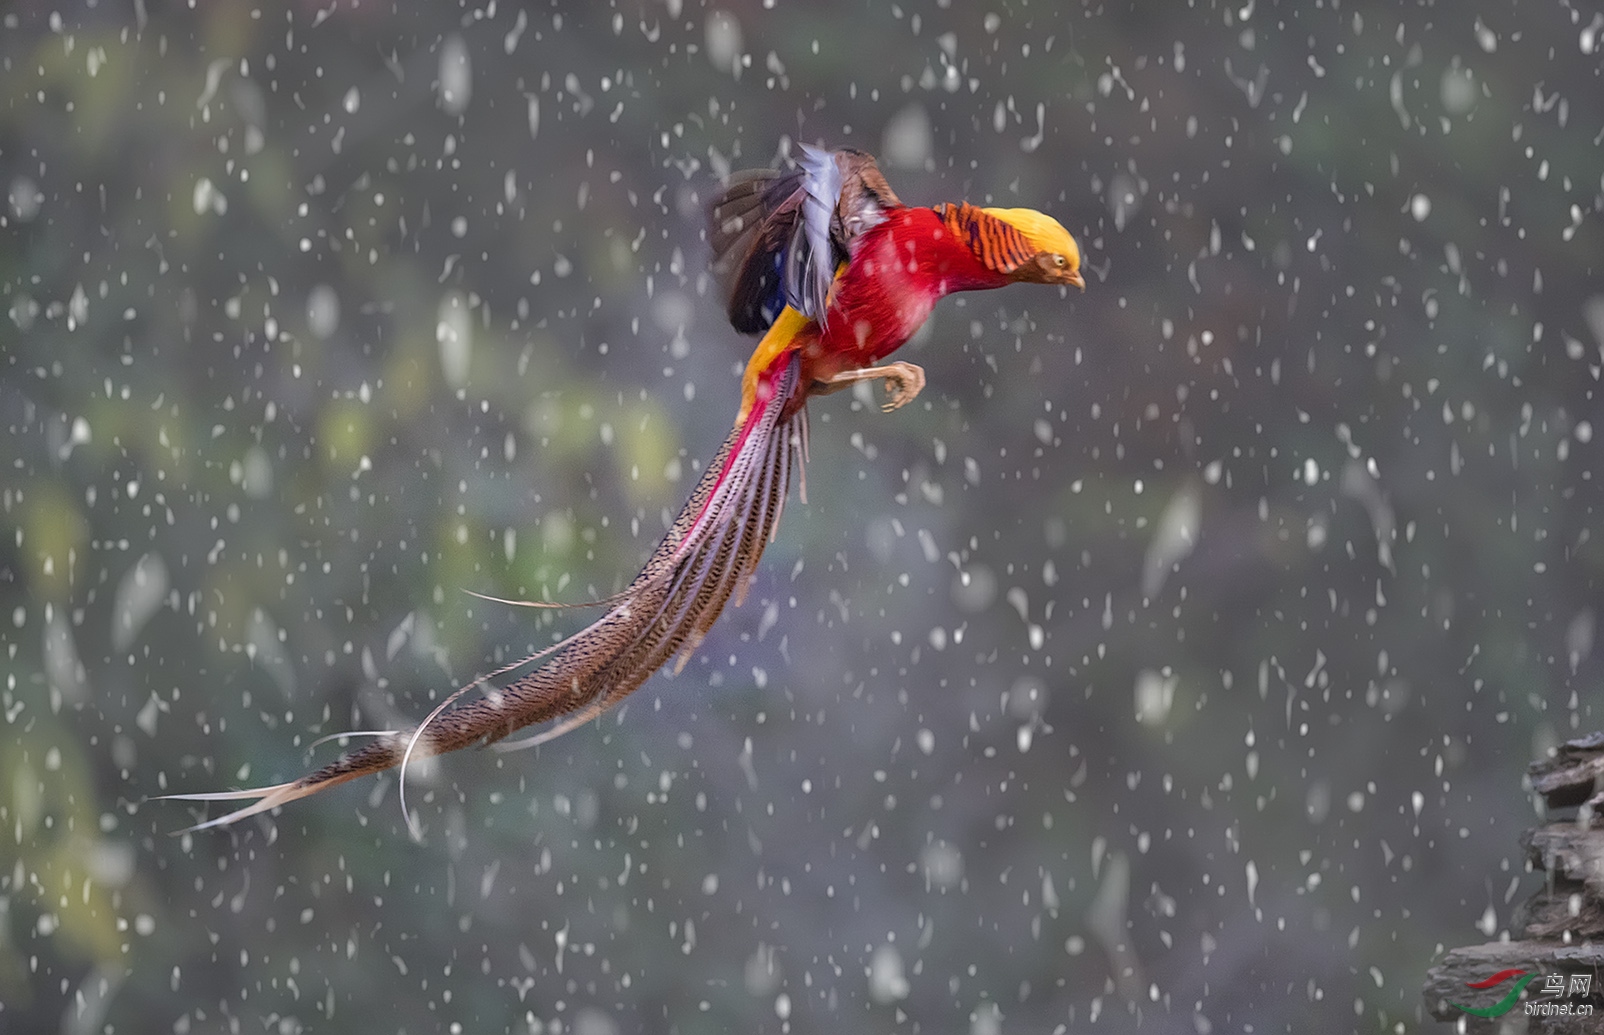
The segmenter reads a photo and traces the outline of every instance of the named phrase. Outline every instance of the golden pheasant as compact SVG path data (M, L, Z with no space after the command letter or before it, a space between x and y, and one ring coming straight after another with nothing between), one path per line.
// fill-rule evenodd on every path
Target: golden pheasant
M621 702L673 656L682 667L732 596L739 603L766 544L774 537L793 474L806 458L806 400L866 380L886 381L889 412L911 400L926 383L922 369L907 362L876 365L917 331L939 299L950 293L1022 282L1083 286L1078 244L1057 221L1035 210L979 208L962 202L928 208L903 205L869 155L853 150L826 151L804 145L794 168L733 175L711 206L711 239L717 264L728 273L730 322L741 332L765 332L745 369L736 424L645 567L623 591L596 603L608 609L596 622L558 643L457 690L414 729L370 734L372 740L298 780L254 789L173 797L201 800L249 800L250 804L190 829L225 825L372 772L422 758L499 740L528 725L563 720L535 736L499 748L541 743L594 718Z

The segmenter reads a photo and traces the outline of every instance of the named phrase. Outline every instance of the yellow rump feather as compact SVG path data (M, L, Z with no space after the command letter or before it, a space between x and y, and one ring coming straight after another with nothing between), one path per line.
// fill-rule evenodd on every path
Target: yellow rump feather
M775 320L756 348L743 373L742 386L742 402L736 422L737 426L743 424L755 403L759 380L776 358L792 347L795 339L809 322L809 318L787 305Z

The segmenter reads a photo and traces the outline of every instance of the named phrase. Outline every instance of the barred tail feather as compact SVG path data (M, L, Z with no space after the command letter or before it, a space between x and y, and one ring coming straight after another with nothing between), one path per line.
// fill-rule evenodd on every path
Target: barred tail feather
M555 726L532 737L498 746L506 751L546 742L614 708L673 657L682 668L730 599L742 601L765 546L774 538L793 474L803 468L806 424L797 354L786 350L764 369L757 399L708 466L684 508L630 587L602 602L609 609L591 625L560 642L476 680L450 694L424 721L411 730L378 732L371 741L296 781L248 790L168 796L184 800L252 802L239 809L187 829L192 831L224 826L367 774L402 765L402 813L407 762L499 740L528 725L561 719ZM523 674L498 685L496 678L522 670Z
M724 536L702 542L695 554L679 567L657 619L678 632L658 644L637 664L648 673L662 666L677 650L676 673L683 668L732 594L739 607L749 586L764 547L774 539L789 487L794 464L800 468L806 441L806 409L801 409L783 421L781 433L770 435L760 476L734 507L740 523L728 522ZM534 736L496 743L493 749L505 753L542 745L593 720L623 701L639 683L621 682L604 695L593 700L584 708ZM732 534L739 529L738 543Z

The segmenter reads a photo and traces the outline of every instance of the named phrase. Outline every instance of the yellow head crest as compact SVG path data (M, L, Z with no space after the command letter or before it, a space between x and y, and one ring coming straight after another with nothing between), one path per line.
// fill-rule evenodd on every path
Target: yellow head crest
M1085 286L1080 271L1081 253L1073 237L1054 219L1032 209L983 209L962 202L940 206L938 210L948 231L969 247L977 259L987 267L1015 281Z
M1046 214L1029 208L985 208L983 212L1017 229L1036 250L1044 272L1058 275L1041 278L1083 285L1080 273L1081 255L1077 242L1059 222ZM1054 257L1062 257L1061 266Z
M1062 254L1079 266L1080 252L1076 241L1057 220L1037 210L1026 208L1003 209L997 208L987 208L981 210L1015 227L1041 252Z

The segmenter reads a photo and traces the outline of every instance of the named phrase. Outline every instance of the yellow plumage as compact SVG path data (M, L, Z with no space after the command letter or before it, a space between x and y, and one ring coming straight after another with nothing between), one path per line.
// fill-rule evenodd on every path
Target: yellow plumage
M1065 256L1072 268L1078 268L1081 258L1077 243L1065 228L1055 219L1037 210L1026 208L1001 209L997 208L984 208L984 212L1016 228L1041 252L1060 254Z

